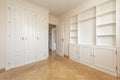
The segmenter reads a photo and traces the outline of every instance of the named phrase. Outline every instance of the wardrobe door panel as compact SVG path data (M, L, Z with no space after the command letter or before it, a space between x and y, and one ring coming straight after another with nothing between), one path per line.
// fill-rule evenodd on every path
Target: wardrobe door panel
M12 68L24 65L24 45L23 34L23 30L24 16L24 9L20 8L20 7L12 5L10 5L9 15L9 19L8 32L8 39L7 43L8 42L7 57L7 64L8 68Z
M41 30L42 28L41 35L41 44L43 45L42 48L42 54L43 52L42 57L44 59L48 57L48 20L46 16L43 16L42 19L42 25Z
M35 13L31 12L33 11L25 10L25 63L28 64L34 62L35 62L36 58L36 53L35 46L36 48L35 41L35 35L36 21L36 17Z
M37 21L36 34L36 51L37 55L36 53L37 61L38 61L42 59L42 47L41 42L42 44L41 39L41 34L42 20L42 16L41 15L37 15Z
M116 70L116 57L117 57L115 53L115 50L113 49L97 48L95 48L94 52L95 56L94 60L94 64L98 67L105 69L109 71L115 72Z

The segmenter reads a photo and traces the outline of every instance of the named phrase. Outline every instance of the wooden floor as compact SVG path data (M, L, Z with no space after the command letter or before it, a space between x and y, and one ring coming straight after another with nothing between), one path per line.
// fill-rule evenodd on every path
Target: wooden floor
M120 79L118 79L103 73L98 71L85 66L75 62L69 60L69 59L55 55L51 56L50 57L48 60L41 61L33 64L27 65L23 67L18 68L4 72L0 74L0 80L120 80Z

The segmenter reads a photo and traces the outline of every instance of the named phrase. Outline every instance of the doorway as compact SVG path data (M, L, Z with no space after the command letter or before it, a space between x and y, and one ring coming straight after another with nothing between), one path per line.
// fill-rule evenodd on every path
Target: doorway
M57 36L56 38L56 25L49 24L49 51L50 55L55 55L56 53L56 44L57 46L56 40Z

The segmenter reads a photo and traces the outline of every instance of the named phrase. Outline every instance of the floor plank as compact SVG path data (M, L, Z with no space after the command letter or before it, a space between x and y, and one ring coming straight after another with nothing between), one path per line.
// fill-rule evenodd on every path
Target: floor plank
M87 67L83 65L70 60L67 58L61 57L57 55L53 54L55 55L50 56L49 59L45 60L35 63L18 68L3 72L4 73L0 74L0 80L120 80L116 78L106 74L98 71L94 69Z

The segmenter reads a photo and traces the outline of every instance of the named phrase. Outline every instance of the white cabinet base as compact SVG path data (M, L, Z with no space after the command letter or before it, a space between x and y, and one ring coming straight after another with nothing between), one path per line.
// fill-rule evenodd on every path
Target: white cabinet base
M71 48L70 53L71 53L70 55L70 59L77 62L85 65L95 69L103 72L113 76L116 77L118 77L118 74L116 69L117 65L117 56L115 52L116 52L116 49L115 48L101 47L97 46L83 45L69 45L71 46L70 50ZM72 54L74 53L75 55Z

